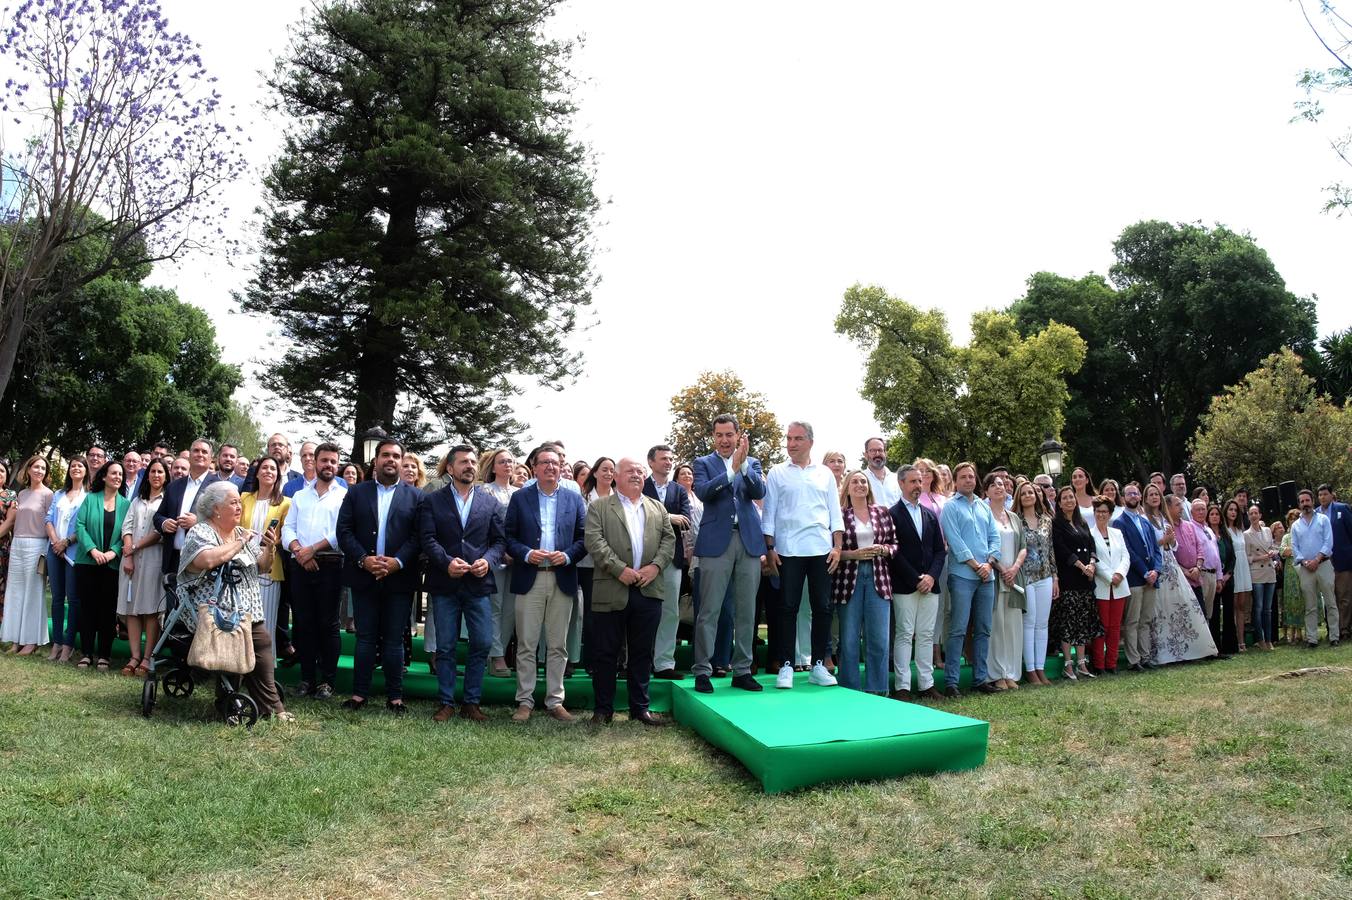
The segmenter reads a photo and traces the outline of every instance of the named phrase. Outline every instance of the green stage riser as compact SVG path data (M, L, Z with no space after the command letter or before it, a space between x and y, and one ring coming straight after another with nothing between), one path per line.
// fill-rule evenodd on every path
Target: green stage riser
M989 723L914 704L902 704L859 692L812 686L799 674L792 691L775 691L771 676L757 679L767 686L767 694L754 695L736 691L703 695L680 683L673 686L674 715L678 721L739 760L760 781L766 793L777 793L835 781L862 781L974 768L985 763ZM781 719L766 727L767 717Z

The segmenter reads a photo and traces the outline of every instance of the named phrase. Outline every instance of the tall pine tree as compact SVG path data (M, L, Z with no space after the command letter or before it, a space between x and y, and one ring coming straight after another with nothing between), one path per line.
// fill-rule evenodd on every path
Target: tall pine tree
M261 267L241 298L246 309L276 316L287 339L270 370L297 412L351 428L356 436L377 422L417 444L432 444L447 434L483 439L509 435L519 428L506 405L515 375L550 381L569 375L579 359L564 343L574 328L578 307L590 301L591 224L596 204L587 149L571 136L568 61L571 45L543 35L556 0L342 0L319 7L303 24L269 82L280 110L292 118L282 153L268 175Z

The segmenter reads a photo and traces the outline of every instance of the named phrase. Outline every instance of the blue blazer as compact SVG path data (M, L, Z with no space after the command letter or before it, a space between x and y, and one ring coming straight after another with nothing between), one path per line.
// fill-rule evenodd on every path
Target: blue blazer
M1352 570L1352 509L1348 504L1335 500L1330 505L1326 515L1329 519L1333 536L1333 549L1331 557L1335 571L1341 572Z
M745 475L736 470L730 481L724 459L715 452L694 461L694 493L705 505L694 550L696 556L720 556L726 551L732 535L732 519L735 509L741 543L748 554L758 557L767 553L759 511L752 501L765 497L766 487L759 461L752 457L747 458L748 467Z
M1125 512L1110 524L1122 532L1130 560L1127 578L1129 587L1138 587L1146 584L1145 577L1148 571L1163 572L1162 550L1154 539L1147 542L1131 513Z
M500 565L505 549L504 514L498 500L482 487L474 486L468 519L463 528L452 484L425 495L419 511L421 546L427 561L426 589L429 593L463 597L481 597L493 594L497 587L492 568ZM467 573L457 578L451 577L447 570L451 560L457 557L471 564L482 558L488 561L491 570L481 577Z
M385 555L397 558L401 565L399 571L379 581L370 573L357 565L362 557L376 552L378 521L377 481L362 481L348 489L340 507L336 527L339 548L344 556L343 583L348 587L360 590L413 591L419 586L420 534L418 528L418 508L422 498L421 492L401 481L395 487L385 524Z
M931 510L921 506L921 521L923 534L916 534L914 524L902 500L889 509L896 531L898 550L889 560L890 574L894 594L915 594L920 577L929 574L935 583L932 593L939 590L942 572L948 556L939 520Z
M693 512L688 493L683 486L671 480L668 484L664 506L669 514L681 515L691 519ZM685 567L686 563L684 545L679 529L674 524L672 528L676 538L675 552L672 564L679 568ZM655 481L650 476L645 479L642 493L653 499L658 499Z
M586 506L579 493L561 488L556 489L556 502L554 548L567 554L569 565L545 570L526 562L527 553L540 547L541 530L538 485L532 484L517 491L511 496L506 513L504 527L508 551L513 558L510 581L510 593L521 595L527 593L535 583L537 572L554 572L560 589L571 596L578 588L576 565L586 554L584 539Z
M191 513L192 509L182 509L187 478L181 477L170 482L165 489L164 497L152 518L154 528L161 533L163 550L162 557L162 573L173 574L177 572L181 552L174 547L174 534L163 531L163 525L165 521L176 518L185 513ZM198 497L206 487L220 479L216 473L207 472L198 491Z

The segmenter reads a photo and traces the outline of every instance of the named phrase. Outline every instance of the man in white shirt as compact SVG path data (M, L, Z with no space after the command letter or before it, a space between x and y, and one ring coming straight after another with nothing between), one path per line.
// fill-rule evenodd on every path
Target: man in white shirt
M772 467L766 478L766 493L762 522L770 571L779 574L782 592L780 647L773 648L774 658L781 662L776 688L793 688L793 638L805 580L812 609L812 668L809 680L814 684L828 686L838 683L822 663L829 649L831 622L830 577L839 564L844 528L842 512L833 472L810 461L814 433L807 422L790 422L785 434L789 461Z
M886 441L880 437L871 437L865 443L864 454L867 465L866 474L873 492L876 504L890 508L901 500L901 489L896 478L886 465Z
M299 691L303 694L312 693L318 700L332 697L340 648L338 612L343 560L337 538L337 520L346 492L346 482L337 476L340 448L335 444L326 442L315 449L315 482L296 492L282 530L283 543L291 554L287 569L287 580L290 584L295 643L302 673Z

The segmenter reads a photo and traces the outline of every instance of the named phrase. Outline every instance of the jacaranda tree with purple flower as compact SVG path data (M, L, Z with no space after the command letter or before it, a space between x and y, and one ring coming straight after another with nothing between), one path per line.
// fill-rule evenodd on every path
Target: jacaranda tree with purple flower
M172 29L154 0L29 0L4 11L0 50L0 314L0 394L8 386L21 342L50 305L102 276L181 256L192 249L229 244L221 227L220 188L244 170L239 128L227 123L227 113L192 39ZM97 258L78 266L61 266L62 258L83 241L102 249Z

